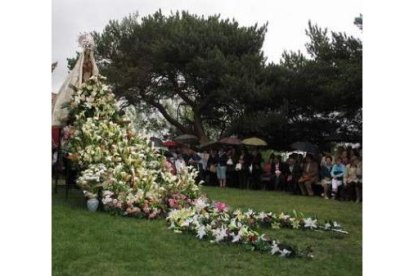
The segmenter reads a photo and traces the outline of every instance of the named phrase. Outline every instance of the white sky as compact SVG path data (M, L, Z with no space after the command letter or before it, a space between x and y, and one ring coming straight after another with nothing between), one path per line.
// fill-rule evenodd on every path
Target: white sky
M284 50L304 50L304 44L308 41L305 32L309 20L322 27L326 27L330 30L345 32L350 35L361 37L361 32L353 23L355 17L363 13L361 0L268 0L187 0L131 0L53 0L52 15L52 62L58 61L58 66L52 74L52 91L57 92L68 72L66 58L74 56L78 46L76 41L79 33L87 31L101 31L110 19L121 19L131 13L138 11L141 16L151 14L160 8L165 15L177 10L185 10L198 15L206 15L221 14L222 18L234 18L243 26L252 25L257 22L261 25L268 21L268 30L266 34L263 49L265 55L269 61L278 62Z

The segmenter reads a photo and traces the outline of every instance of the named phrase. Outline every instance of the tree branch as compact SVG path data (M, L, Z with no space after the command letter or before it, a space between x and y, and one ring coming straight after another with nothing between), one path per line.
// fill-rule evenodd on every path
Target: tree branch
M189 129L185 127L177 120L172 117L167 111L163 105L150 98L145 96L141 93L141 97L148 103L154 107L158 109L158 110L163 116L167 121L179 129L181 132L186 133L191 133L193 132Z

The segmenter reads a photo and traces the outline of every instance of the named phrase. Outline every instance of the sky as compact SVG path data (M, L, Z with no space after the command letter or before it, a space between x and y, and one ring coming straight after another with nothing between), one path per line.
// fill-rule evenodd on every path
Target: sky
M309 20L329 30L343 32L360 38L363 34L353 23L355 17L362 13L362 0L268 0L148 0L53 0L52 5L52 62L58 61L58 65L52 75L52 91L57 93L68 73L66 58L74 56L76 51L80 49L76 42L79 34L83 32L102 31L110 19L120 19L137 11L141 17L153 13L159 9L165 14L179 10L186 10L193 14L209 16L208 15L220 14L222 18L233 18L243 26L249 26L256 23L262 25L268 22L268 30L266 34L263 49L268 61L278 63L284 50L305 51L305 44L308 40L305 31Z

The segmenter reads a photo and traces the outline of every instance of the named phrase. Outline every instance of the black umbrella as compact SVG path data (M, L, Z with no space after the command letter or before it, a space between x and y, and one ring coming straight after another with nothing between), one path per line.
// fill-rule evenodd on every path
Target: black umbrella
M219 141L220 143L230 145L241 145L241 140L234 136L230 136L230 137L223 138L220 140Z
M199 146L199 149L204 150L214 149L220 147L220 143L216 141L212 141L207 143L206 143Z
M199 140L197 136L189 134L183 134L185 135L181 135L174 138L173 141L174 141L186 144L197 144Z
M313 153L315 154L319 152L319 150L318 146L308 142L296 142L292 144L289 146L293 149L306 152L309 153Z

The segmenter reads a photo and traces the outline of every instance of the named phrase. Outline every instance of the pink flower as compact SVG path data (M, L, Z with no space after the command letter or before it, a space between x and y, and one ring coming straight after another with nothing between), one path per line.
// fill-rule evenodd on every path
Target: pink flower
M218 209L220 211L218 212L223 212L227 210L227 205L225 203L221 202L216 202L214 205L214 207Z
M172 198L171 198L167 200L169 201L168 202L171 208L176 208L177 202L178 201Z
M153 211L148 217L149 219L153 219L157 216L157 212Z

